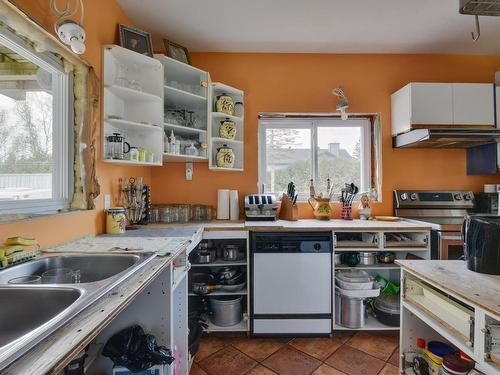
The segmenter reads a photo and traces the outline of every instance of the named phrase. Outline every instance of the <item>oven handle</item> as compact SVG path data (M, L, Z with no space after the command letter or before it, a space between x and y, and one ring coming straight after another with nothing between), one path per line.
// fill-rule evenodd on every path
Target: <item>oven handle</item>
M441 235L441 240L458 241L463 242L463 239L461 235Z

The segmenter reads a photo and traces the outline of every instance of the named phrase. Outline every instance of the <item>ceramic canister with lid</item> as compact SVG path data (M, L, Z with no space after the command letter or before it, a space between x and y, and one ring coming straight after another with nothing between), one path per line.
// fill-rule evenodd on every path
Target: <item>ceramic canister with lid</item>
M113 208L106 209L106 234L121 234L125 233L126 229L126 223L125 208L121 207L117 207Z

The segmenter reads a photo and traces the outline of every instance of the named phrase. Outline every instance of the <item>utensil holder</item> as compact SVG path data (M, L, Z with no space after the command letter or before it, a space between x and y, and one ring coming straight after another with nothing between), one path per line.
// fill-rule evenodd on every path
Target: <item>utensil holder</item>
M341 214L341 219L346 220L351 220L353 219L352 214L352 206L350 205L346 206L343 204L342 203Z
M283 194L283 196L281 202L279 217L280 219L288 221L297 221L298 219L298 210L297 205L294 205L291 199L287 194Z

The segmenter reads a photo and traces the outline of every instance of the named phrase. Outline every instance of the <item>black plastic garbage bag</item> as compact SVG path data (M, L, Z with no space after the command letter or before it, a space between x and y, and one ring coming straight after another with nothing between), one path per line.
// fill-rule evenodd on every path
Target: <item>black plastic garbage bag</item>
M134 372L144 371L155 365L166 364L171 364L174 359L172 356L171 350L163 346L158 346L154 335L145 334L143 330L138 324L127 328L115 334L108 340L103 349L102 354L112 360L115 366L123 366Z

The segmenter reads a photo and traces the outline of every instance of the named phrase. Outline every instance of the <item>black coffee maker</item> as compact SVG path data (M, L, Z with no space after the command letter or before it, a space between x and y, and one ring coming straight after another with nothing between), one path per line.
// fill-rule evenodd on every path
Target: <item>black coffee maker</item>
M500 275L500 217L496 216L484 216L467 216L464 221L462 229L462 233L464 240L464 254L468 269L476 272L494 275Z

